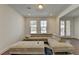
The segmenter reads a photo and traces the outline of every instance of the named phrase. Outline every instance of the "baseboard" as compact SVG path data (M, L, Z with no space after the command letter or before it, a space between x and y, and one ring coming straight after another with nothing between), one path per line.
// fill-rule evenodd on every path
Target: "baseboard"
M0 50L0 55L1 55L8 50L9 50L10 47L8 47L4 48L1 52Z
M16 42L15 42L11 45L8 46L1 51L0 50L0 55L1 55L8 50L18 42L17 40ZM15 44L14 45L14 43L15 43Z

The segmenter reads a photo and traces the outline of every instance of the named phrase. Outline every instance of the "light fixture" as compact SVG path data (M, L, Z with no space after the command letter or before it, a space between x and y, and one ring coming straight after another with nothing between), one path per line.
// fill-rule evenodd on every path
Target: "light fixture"
M39 4L38 7L39 9L43 9L45 7L41 4Z

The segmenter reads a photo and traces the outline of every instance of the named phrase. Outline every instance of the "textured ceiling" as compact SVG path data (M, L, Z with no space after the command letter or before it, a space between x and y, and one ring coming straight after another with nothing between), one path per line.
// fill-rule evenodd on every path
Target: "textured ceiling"
M43 10L39 10L37 7L37 5L33 4L9 4L10 8L11 7L22 15L26 17L29 16L34 17L39 16L43 16L41 17L46 16L57 16L64 10L71 5L67 4L46 4L44 5L44 9Z

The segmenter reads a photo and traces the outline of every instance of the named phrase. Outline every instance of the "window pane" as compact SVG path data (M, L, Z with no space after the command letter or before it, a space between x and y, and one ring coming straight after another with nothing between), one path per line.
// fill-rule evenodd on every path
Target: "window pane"
M46 27L47 25L47 21L43 20L41 22L41 27Z
M37 33L37 24L36 20L32 20L30 23L31 28L31 32L32 34Z
M41 33L46 33L46 27L42 27L41 29Z
M41 33L48 33L45 31L41 31Z
M32 25L36 25L36 21L34 20L32 20L31 23Z
M36 21L34 20L32 21L31 22L31 27L36 27L37 25L36 26Z
M36 31L36 27L31 27L31 31Z
M36 31L32 31L31 34L33 34L38 33Z
M63 36L65 35L65 21L61 21L60 24L60 35Z
M46 20L42 20L40 23L41 29L41 33L47 33L47 29L46 31L47 27L47 21Z
M70 20L67 20L66 23L66 36L70 36Z

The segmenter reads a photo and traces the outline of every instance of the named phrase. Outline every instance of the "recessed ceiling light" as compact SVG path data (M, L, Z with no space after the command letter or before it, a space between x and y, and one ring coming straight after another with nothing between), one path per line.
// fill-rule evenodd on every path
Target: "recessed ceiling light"
M43 9L45 7L41 4L39 4L38 7L39 9Z

